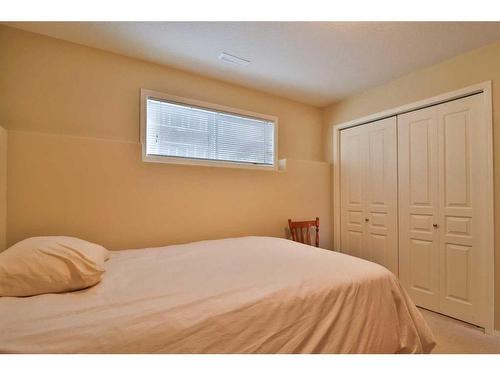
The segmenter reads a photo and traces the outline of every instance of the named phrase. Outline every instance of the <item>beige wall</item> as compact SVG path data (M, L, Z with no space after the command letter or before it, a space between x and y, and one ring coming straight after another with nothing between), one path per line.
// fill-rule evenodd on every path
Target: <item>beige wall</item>
M322 114L319 108L295 102L253 90L154 64L7 27L0 25L0 95L0 122L10 130L24 130L135 142L139 141L139 89L144 88L234 107L279 117L279 157L323 161Z
M326 160L332 161L332 125L340 123L416 101L492 79L493 91L494 154L495 178L495 244L495 287L496 293L495 324L496 328L500 329L500 271L500 209L500 202L498 198L500 190L500 52L500 42L454 58L434 66L413 73L342 101L324 109L324 122L325 156Z
M322 127L322 113L320 109L238 86L106 52L6 27L0 25L0 123L6 124L8 132L8 148L7 241L9 245L29 236L55 234L74 235L100 243L112 249L141 247L241 235L260 235L283 236L288 218L304 219L319 216L322 222L321 241L324 247L330 246L330 166L323 162ZM290 158L286 172L276 172L146 163L142 163L139 141L139 91L141 87L273 115L279 116L279 158Z
M0 251L4 250L6 246L6 230L7 208L6 192L7 186L7 132L4 128L0 126Z
M289 160L286 172L252 171L237 169L181 166L142 162L140 144L16 131L9 131L9 162L9 242L13 243L29 235L42 235L70 234L101 243L113 249L133 248L231 236L254 235L284 236L288 217L313 217L318 214L326 227L330 224L328 201L329 191L330 169L327 163ZM322 245L328 245L330 239L327 231L322 232Z

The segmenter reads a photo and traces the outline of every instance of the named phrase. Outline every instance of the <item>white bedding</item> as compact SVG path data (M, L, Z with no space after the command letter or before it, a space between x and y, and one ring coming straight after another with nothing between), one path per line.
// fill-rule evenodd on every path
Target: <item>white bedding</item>
M300 244L282 239L266 237L244 237L147 249L114 251L106 265L107 271L101 283L88 289L72 293L52 294L21 298L0 297L0 352L5 353L412 353L429 352L434 345L432 334L419 312L403 290L396 278L384 268L373 263L345 255Z

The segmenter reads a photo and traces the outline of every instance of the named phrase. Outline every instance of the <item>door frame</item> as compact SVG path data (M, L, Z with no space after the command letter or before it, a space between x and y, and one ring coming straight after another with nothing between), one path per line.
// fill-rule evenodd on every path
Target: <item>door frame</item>
M487 147L488 157L488 174L487 179L484 183L485 193L484 197L488 202L487 222L486 255L482 269L486 271L487 286L486 316L485 333L493 335L494 329L494 206L493 165L493 129L492 106L492 80L487 81L418 101L372 114L353 120L337 124L332 124L333 171L332 175L333 179L333 205L332 209L333 215L333 251L340 251L340 219L341 215L340 204L340 130L364 124L435 105L476 94L483 93L483 107L485 123L487 130L487 139L483 147Z

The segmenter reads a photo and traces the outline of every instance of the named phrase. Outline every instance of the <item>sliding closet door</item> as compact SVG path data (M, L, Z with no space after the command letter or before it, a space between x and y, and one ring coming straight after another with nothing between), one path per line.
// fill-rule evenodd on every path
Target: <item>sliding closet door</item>
M487 139L481 107L482 95L472 96L398 116L399 160L400 252L400 279L416 304L471 323L484 326L484 281L481 269L486 250L484 230L487 220L487 202L482 193L481 183L488 174L487 168L489 164L487 150L482 143Z
M398 271L397 208L397 156L396 133L396 118L392 117L341 131L341 147L340 168L341 190L341 248L343 252L381 264L397 275Z
M434 310L439 307L439 235L437 230L438 222L438 152L437 121L435 108L431 107L398 116L398 161L399 191L399 239L400 279L416 304Z

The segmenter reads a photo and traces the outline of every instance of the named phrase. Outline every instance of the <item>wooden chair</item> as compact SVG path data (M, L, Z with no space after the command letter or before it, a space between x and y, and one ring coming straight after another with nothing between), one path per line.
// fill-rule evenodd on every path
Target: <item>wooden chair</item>
M288 222L291 235L293 241L300 242L311 246L311 237L310 228L315 226L315 246L319 248L319 219L317 216L316 220L310 221L293 222L291 219L288 219Z

